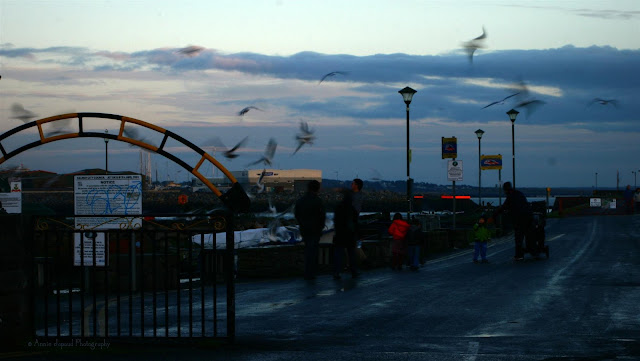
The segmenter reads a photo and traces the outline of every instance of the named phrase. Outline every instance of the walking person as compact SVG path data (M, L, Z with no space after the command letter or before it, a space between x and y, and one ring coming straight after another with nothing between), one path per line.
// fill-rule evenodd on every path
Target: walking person
M506 194L506 198L503 204L494 211L492 218L505 211L509 212L514 231L515 250L514 261L520 261L524 259L523 241L531 226L533 219L533 214L530 206L526 198L523 193L517 190L513 189L511 182L505 182L503 185L503 189Z
M357 216L357 212L353 205L353 201L352 192L345 190L341 201L336 207L334 213L334 228L335 232L333 240L334 258L334 269L333 278L337 280L341 279L341 275L344 265L344 260L345 250L348 256L349 268L353 278L359 277L359 273L357 269L356 250L356 246L358 231Z
M421 224L420 220L414 218L412 221L406 237L407 241L407 254L409 266L411 271L418 271L420 262L420 249L422 242L423 236Z
M627 214L632 214L633 212L634 192L631 190L630 185L627 185L623 194L624 198L625 208Z
M325 208L322 201L318 195L321 185L317 180L311 180L307 186L307 192L296 202L294 214L299 226L300 231L304 245L304 258L305 262L304 271L304 278L307 280L312 280L316 278L318 263L318 253L319 243L323 230L325 226L326 214Z
M490 239L491 234L489 230L486 226L485 219L484 217L480 217L477 223L473 227L474 249L473 260L474 264L479 262L478 257L479 255L482 263L488 263L487 254L487 246Z
M392 270L402 270L402 265L405 258L406 250L406 238L410 225L402 217L401 213L395 213L391 224L387 232L392 236L392 264L391 266Z

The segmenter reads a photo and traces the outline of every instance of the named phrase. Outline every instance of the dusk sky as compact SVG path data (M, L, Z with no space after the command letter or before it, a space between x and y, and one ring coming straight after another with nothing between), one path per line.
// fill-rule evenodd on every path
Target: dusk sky
M458 159L464 162L464 184L478 185L478 140L474 132L483 129L482 154L503 154L502 181L511 180L511 124L506 111L530 100L539 107L521 106L515 124L516 185L531 187L594 186L597 171L598 187L616 187L616 172L620 173L620 186L635 184L634 173L640 171L640 1L425 1L330 1L267 0L263 1L64 1L0 0L0 133L24 124L11 108L17 103L36 115L32 120L70 112L97 112L124 115L167 128L212 153L216 136L229 148L248 135L248 141L233 161L213 153L229 170L254 169L271 137L278 142L272 167L321 169L324 178L406 180L406 111L399 90L407 86L417 90L410 107L411 176L418 182L447 184L446 161L441 158L441 137L458 137ZM61 173L105 166L105 142L98 138L57 141L25 152L0 165L3 169L15 165ZM109 171L139 170L139 149L119 141L109 141ZM185 181L187 173L155 153L152 158L153 178ZM301 120L308 123L317 139L294 154ZM112 119L90 123L90 130L117 132L120 123ZM8 151L28 143L34 135L25 134L1 145ZM486 34L470 61L463 45L481 35ZM497 170L482 171L482 185L489 187L499 182ZM194 153L177 146L170 150L190 164L198 160ZM159 146L159 140L141 130L139 137ZM203 48L191 55L178 51L191 45ZM248 106L258 107L239 117L238 112ZM75 130L73 121L56 130ZM342 72L319 82L324 74ZM516 93L506 101L482 108Z

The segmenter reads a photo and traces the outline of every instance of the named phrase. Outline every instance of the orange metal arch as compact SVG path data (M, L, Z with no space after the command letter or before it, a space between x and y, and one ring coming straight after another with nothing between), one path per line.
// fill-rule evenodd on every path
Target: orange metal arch
M55 141L83 137L93 137L115 139L143 148L170 159L187 170L201 181L220 198L223 194L198 170L206 159L220 170L231 182L235 187L239 186L235 177L218 161L199 147L175 133L153 124L133 118L114 114L82 112L62 114L41 119L30 122L10 130L0 135L0 151L2 155L0 159L1 164L16 155L34 147ZM162 134L163 138L161 146L154 146L143 141L127 137L124 133L126 123L136 124ZM21 131L36 126L40 140L22 146L11 152L6 152L2 144L5 139ZM201 156L195 168L190 166L164 149L166 142L169 138L179 142L188 147ZM94 118L113 119L120 122L120 128L117 135L98 132L84 132L83 127L83 118ZM79 131L74 133L60 134L47 137L43 130L43 124L77 117Z

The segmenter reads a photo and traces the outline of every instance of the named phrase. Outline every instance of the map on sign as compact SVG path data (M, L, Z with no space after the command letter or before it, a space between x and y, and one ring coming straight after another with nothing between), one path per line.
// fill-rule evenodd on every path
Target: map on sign
M127 215L129 214L138 215L142 213L142 181L140 175L83 175L74 177L74 193L75 201L74 206L76 215Z
M80 175L74 177L74 207L76 218L76 228L87 229L100 229L135 228L140 225L140 218L134 218L127 220L127 216L138 216L142 214L142 179L140 175Z

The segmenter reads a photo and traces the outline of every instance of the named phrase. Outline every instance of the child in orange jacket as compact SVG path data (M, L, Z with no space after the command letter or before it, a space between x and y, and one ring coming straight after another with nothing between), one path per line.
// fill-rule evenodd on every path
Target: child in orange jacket
M402 215L400 213L396 213L393 218L393 221L388 230L388 233L393 237L392 250L392 270L401 270L403 262L405 258L406 250L406 236L410 227L409 223L402 219Z

